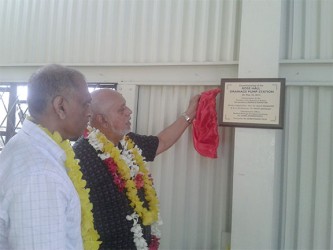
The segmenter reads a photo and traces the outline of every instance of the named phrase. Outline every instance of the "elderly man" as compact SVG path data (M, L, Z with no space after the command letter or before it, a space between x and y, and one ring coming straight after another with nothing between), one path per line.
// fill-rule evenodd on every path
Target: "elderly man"
M83 249L81 230L81 210L80 201L89 199L88 191L84 187L84 182L75 177L79 171L79 167L74 158L74 154L68 140L78 138L83 132L91 115L90 108L91 97L84 76L76 70L58 65L48 65L38 70L31 78L28 84L28 107L31 116L24 121L22 129L7 143L0 156L0 249L49 249ZM98 247L97 234L93 227L92 219L85 219L83 225L84 245ZM88 214L85 218L89 217L89 209L83 208L84 214Z
M100 249L158 249L160 234L157 227L159 223L159 205L152 178L145 165L145 161L153 161L156 155L165 151L175 143L195 118L199 95L192 97L185 113L172 124L156 136L148 136L129 133L131 126L130 120L132 111L126 106L126 102L122 95L111 89L101 89L92 93L92 115L90 125L84 135L73 145L76 156L80 161L83 177L87 181L87 185L90 189L90 196L93 207L94 224L101 238L102 243Z

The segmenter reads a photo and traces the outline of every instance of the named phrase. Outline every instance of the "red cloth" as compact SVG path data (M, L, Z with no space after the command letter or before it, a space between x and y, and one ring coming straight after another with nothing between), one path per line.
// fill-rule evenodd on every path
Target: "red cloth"
M193 139L194 147L198 153L203 156L213 158L217 158L217 150L219 143L218 127L216 107L216 96L221 92L221 88L217 88L203 92L201 94L197 108L196 117L193 122Z

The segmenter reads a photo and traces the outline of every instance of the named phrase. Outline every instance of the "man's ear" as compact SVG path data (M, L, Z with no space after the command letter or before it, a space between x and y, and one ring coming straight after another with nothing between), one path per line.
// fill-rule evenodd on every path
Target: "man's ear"
M109 124L104 115L100 114L97 114L96 117L97 121L100 125L101 126L104 128L106 128L110 125Z
M62 96L59 95L55 97L52 102L53 107L55 111L58 115L60 119L64 119L66 118L65 105L65 100L63 96Z

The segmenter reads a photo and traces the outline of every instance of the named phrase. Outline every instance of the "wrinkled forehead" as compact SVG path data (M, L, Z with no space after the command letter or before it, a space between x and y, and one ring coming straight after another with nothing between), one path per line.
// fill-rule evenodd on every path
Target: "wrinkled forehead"
M71 89L70 93L67 94L72 94L74 96L81 97L79 98L86 99L91 99L91 96L88 89L88 86L85 80L83 79L77 79L74 84L75 84L75 87Z
M124 97L121 94L116 92L117 93L115 93L111 96L110 96L113 108L114 107L120 107L126 105L126 101Z
M88 92L90 96L89 90L88 87L88 86L85 80L79 80L75 83L77 83L78 89L79 89L85 92Z

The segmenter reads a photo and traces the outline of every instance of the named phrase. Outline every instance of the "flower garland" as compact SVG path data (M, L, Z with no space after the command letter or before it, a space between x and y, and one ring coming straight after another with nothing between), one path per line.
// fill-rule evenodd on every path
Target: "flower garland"
M139 218L138 214L134 212L133 214L129 215L126 216L126 219L130 221L133 220L133 226L130 231L134 233L134 242L137 248L138 249L143 250L147 250L148 248L147 242L145 240L142 236L143 236L142 229L141 225L138 222L138 218ZM159 246L159 242L161 235L160 230L156 227L161 225L163 223L162 222L159 218L158 222L153 223L151 227L151 241L149 246L149 250L157 250Z
M69 140L63 140L61 136L58 132L51 133L48 129L41 127L60 147L65 151L66 157L65 165L68 170L68 174L78 194L80 199L81 209L81 217L82 215L81 223L81 231L83 242L84 249L89 250L99 249L99 246L102 242L97 240L100 238L98 233L94 227L92 210L93 206L89 199L89 195L90 189L85 187L86 185L86 181L82 179L82 173L77 159L75 159L75 155L70 143Z
M143 238L142 229L137 219L140 217L143 225L151 225L152 237L149 249L158 249L160 236L160 232L156 226L163 224L159 218L159 204L156 192L153 186L153 182L142 156L142 152L129 137L125 137L121 142L123 148L122 152L97 129L89 126L84 136L94 148L97 152L101 152L98 155L106 165L108 170L113 175L113 180L121 193L126 189L126 195L130 202L130 206L134 209L134 213L126 217L127 220L133 220L133 226L131 230L134 234L134 241L138 249L148 249L145 239ZM148 209L143 206L143 203L138 196L138 191L142 187L144 190L145 198L148 204Z

